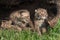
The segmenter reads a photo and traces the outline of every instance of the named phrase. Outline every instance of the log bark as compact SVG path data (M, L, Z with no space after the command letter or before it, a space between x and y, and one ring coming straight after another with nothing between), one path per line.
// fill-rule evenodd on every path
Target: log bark
M54 2L57 6L57 14L56 15L52 20L48 21L49 25L53 28L54 26L60 18L60 0L53 0Z

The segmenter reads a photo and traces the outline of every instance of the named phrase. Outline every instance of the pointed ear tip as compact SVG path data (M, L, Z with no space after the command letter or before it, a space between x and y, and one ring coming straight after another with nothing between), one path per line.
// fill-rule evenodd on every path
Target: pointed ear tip
M35 11L36 12L37 12L36 8Z

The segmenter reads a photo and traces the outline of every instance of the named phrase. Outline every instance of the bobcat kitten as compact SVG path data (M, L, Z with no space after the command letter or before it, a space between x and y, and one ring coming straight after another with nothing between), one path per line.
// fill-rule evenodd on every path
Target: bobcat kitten
M21 29L25 29L29 27L28 26L34 27L33 26L33 25L30 19L30 15L29 11L24 9L25 10L20 10L13 12L10 16L11 21L12 20L14 24L19 26L23 28Z
M46 10L41 8L39 8L35 10L35 21L34 19L35 27L36 32L37 31L40 36L41 34L41 30L43 34L43 32L46 32L45 24L46 18L47 20L48 15Z

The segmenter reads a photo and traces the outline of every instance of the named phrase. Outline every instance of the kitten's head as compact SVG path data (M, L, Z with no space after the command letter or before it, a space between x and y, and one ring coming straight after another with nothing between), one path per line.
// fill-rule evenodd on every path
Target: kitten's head
M39 8L40 9L36 9L35 12L35 18L39 20L40 19L46 19L48 16L47 11L45 9Z
M26 23L26 21L27 23L30 18L30 12L27 10L20 10L19 12L21 17L19 19L21 18L22 20L21 21Z
M13 22L13 24L15 24L19 25L23 23L25 24L29 21L26 20L31 18L30 17L29 11L24 9L25 10L19 10L12 12L12 15L11 13L10 18Z
M28 10L18 10L13 12L12 12L10 16L11 19L18 18L23 18L30 17L30 14Z
M19 10L19 12L22 18L26 18L27 16L27 18L30 17L30 14L28 10Z

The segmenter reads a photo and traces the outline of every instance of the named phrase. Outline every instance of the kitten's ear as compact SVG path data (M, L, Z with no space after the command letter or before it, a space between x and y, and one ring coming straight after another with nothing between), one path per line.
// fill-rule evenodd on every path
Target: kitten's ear
M37 12L37 9L35 9L35 12Z

